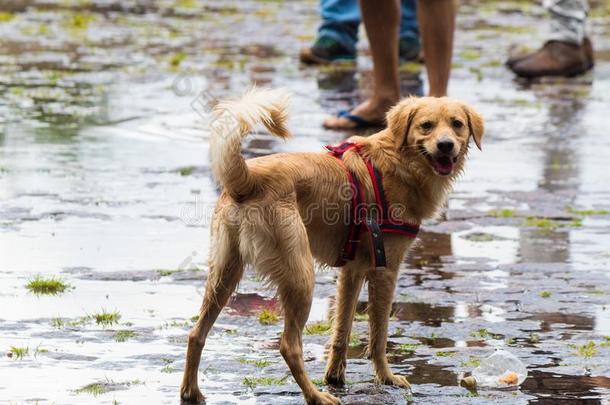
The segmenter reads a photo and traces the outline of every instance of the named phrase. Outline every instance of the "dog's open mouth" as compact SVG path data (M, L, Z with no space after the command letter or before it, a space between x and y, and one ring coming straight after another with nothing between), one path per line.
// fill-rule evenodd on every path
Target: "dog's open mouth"
M452 173L454 165L456 159L449 156L439 156L432 159L432 164L435 171L440 175L449 175Z
M448 155L439 155L434 157L426 151L424 147L420 145L420 151L423 156L425 156L432 166L435 172L440 175L445 176L450 175L453 171L454 165L457 161L457 157L452 157Z

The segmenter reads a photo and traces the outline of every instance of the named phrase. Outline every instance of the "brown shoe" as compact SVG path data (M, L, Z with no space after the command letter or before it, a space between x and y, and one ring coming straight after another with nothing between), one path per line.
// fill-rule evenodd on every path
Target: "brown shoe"
M585 72L592 66L593 60L591 46L591 56L587 55L586 45L577 45L559 41L552 40L545 43L541 49L531 54L524 57L508 66L511 70L519 76L527 78L532 78L544 76L574 76Z

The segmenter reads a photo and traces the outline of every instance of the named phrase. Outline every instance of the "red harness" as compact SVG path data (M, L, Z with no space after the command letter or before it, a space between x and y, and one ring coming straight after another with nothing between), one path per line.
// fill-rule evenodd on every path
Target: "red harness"
M373 261L376 269L383 269L386 265L386 259L383 238L383 233L393 233L403 235L415 239L419 231L420 226L393 219L384 194L381 172L367 159L363 157L372 182L376 201L372 209L367 210L367 205L364 201L362 184L356 175L346 168L347 175L352 189L352 208L350 215L348 237L343 247L335 266L339 267L354 259L360 242L360 235L363 229L367 229L373 250ZM359 145L351 142L345 142L337 146L328 145L324 147L336 158L342 160L345 152L354 148L359 154Z

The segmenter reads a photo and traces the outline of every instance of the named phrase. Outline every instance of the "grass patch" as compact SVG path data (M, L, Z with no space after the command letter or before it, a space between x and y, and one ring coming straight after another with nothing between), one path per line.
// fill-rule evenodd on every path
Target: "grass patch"
M566 212L576 215L583 216L596 216L610 215L610 211L601 209L602 210L588 209L584 209L580 210L572 208L573 207L567 207Z
M464 360L460 361L460 366L464 367L475 368L481 365L481 360L475 357L471 357L467 360Z
M436 356L441 357L452 357L458 354L458 352L454 351L438 351L440 352L436 352Z
M9 12L1 11L0 14L0 22L6 22L10 21L15 18L15 16L14 14Z
M166 277L171 275L179 271L180 270L157 270L158 274L162 277Z
M107 312L102 308L102 312L92 315L91 318L95 320L96 324L104 327L111 326L118 323L121 317L120 313L116 310L112 312Z
M399 71L405 73L417 74L418 73L422 70L423 65L419 63L413 62L408 62L401 64L399 67Z
M531 332L528 337L529 342L533 344L536 344L540 342L540 337L537 333Z
M604 339L600 346L605 348L610 347L610 336L604 336L603 339Z
M106 386L102 383L92 383L80 388L75 391L78 394L85 393L90 394L96 397L109 391Z
M124 342L128 340L137 336L137 333L131 330L120 330L115 332L114 337L116 342Z
M418 347L420 347L420 345L418 344L412 344L407 343L403 344L400 344L398 347L398 351L400 351L402 353L415 353Z
M355 313L354 318L355 321L358 322L364 322L369 320L369 316L368 313Z
M480 232L476 232L465 235L464 238L470 241L477 242L490 242L495 240L496 239L494 235L488 233Z
M186 58L188 56L183 52L177 52L176 54L172 55L169 61L170 66L175 69L179 67Z
M561 222L546 218L532 217L528 217L525 222L525 226L538 228L544 230L555 230L559 228L569 227L573 227L573 228L582 226L582 221L580 218L576 218L572 219L569 223Z
M582 345L570 345L568 346L576 350L577 355L586 359L589 359L595 356L598 352L595 342L591 341L588 342Z
M474 61L479 60L481 56L481 52L479 50L473 49L464 49L459 52L459 57L464 60L470 61Z
M329 335L331 332L331 323L327 321L318 321L305 326L305 332L304 330L305 335Z
M193 174L196 168L195 166L185 166L187 167L182 167L178 169L178 173L182 176L189 176Z
M11 346L9 350L9 357L10 357L16 360L21 360L25 357L29 355L29 347L23 347Z
M260 385L265 386L277 385L281 385L285 384L286 380L287 380L288 376L281 378L277 378L261 376L262 377L245 377L242 383L248 387L248 388L253 389Z
M238 359L239 364L249 365L253 365L258 368L264 368L272 364L272 362L267 360L263 360L259 359L260 360L254 360L248 359L244 357L242 357Z
M485 328L482 328L472 332L471 331L470 336L477 338L488 339L488 338L495 339L500 339L501 337L500 335L496 335L490 332Z
M489 215L493 217L502 218L511 218L515 216L515 210L513 209L500 209L496 210L489 211Z
M348 343L349 347L356 347L360 345L360 336L358 332L352 332L349 339Z
M263 325L274 325L278 323L279 321L279 317L277 313L275 311L267 309L263 309L260 313L259 311L258 318L259 322Z
M31 292L37 295L55 295L60 294L71 288L71 286L60 279L53 277L49 278L45 278L40 275L36 275L33 279L29 280L25 287Z
M172 364L174 361L173 359L167 358L162 358L163 364L164 362L164 366L161 370L162 373L172 373L177 371L177 369L176 368L172 366Z
M526 220L526 226L530 227L534 227L547 230L553 230L557 229L559 225L558 226L557 222L546 218L528 217Z

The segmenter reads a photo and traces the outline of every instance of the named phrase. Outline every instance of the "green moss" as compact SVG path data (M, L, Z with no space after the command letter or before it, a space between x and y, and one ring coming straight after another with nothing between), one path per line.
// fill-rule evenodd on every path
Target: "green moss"
M598 352L595 342L591 341L581 345L574 345L572 344L568 346L576 350L577 355L586 359L589 359L595 356Z
M481 362L481 360L475 357L471 357L467 360L464 360L460 361L460 366L464 367L473 368L480 366Z
M107 326L111 326L118 323L121 317L120 313L118 311L108 312L102 309L102 312L92 315L91 318L95 320L96 324L101 325L105 327Z
M470 61L474 61L480 59L481 55L481 51L474 49L469 48L471 49L466 48L468 49L464 49L459 52L459 57L464 60Z
M0 22L6 22L10 21L15 18L15 15L13 13L2 11L0 11Z
M278 314L274 311L267 309L263 309L258 315L258 319L261 324L264 325L274 325L278 323L279 322L279 318Z
M259 377L245 377L242 383L249 388L253 389L260 385L264 386L279 385L284 385L288 377L288 376L281 378L276 378L270 377L263 376Z
M29 347L23 347L11 346L9 350L9 356L17 360L21 360L28 355L29 355Z
M407 343L403 344L400 344L398 347L398 351L404 353L415 353L416 351L420 346L419 344L412 344Z
M500 339L501 337L502 336L498 335L492 333L486 329L482 328L472 332L471 331L470 336L478 338L486 339L490 338L491 339Z
M182 176L188 176L192 175L196 168L195 166L186 166L188 167L183 167L178 169L178 173Z
M104 384L100 383L92 383L80 388L75 391L78 394L85 393L90 394L97 397L98 396L107 392L108 392L108 389Z
M600 345L601 347L606 348L610 347L610 336L604 336L603 339L604 339L603 341Z
M497 210L493 210L489 212L489 215L493 217L504 218L511 218L515 216L515 210L513 209L501 209Z
M559 226L556 221L550 220L552 219L533 217L528 217L526 220L525 225L529 227L534 227L547 230L556 230Z
M188 56L183 52L177 52L176 54L172 55L169 61L170 67L174 68L178 68L186 58Z
M405 62L407 63L402 63L399 67L399 71L405 73L417 74L418 73L422 70L423 65L419 63L413 62Z
M116 331L114 337L116 342L124 342L128 340L137 336L137 333L131 330L118 330L120 331Z
M358 322L365 322L369 320L369 316L368 313L355 313L354 318L355 321Z
M552 295L553 294L549 291L541 291L539 294L541 298L550 298Z
M458 354L458 352L454 351L439 351L434 354L439 357L452 357Z
M267 360L253 360L243 357L238 359L238 363L248 365L253 365L258 368L264 368L272 364L272 362Z
M464 236L464 238L470 241L477 242L490 242L495 240L495 239L494 235L487 233L479 232L475 232Z
M71 288L71 286L60 279L53 277L49 278L45 278L40 275L37 275L27 283L25 287L31 292L37 295L55 295L60 294Z
M360 336L358 332L352 332L349 339L348 343L349 347L356 347L360 345Z
M537 333L531 332L529 335L528 339L530 343L535 344L539 343L540 341L540 337Z
M64 22L64 26L69 29L78 30L86 30L90 24L94 19L93 15L86 14L73 14Z
M569 207L566 210L567 212L575 215L584 216L599 216L610 215L610 211L602 209L601 210L591 209L582 209L580 210Z
M307 335L329 335L331 332L331 323L327 321L319 321L306 325L304 333Z

